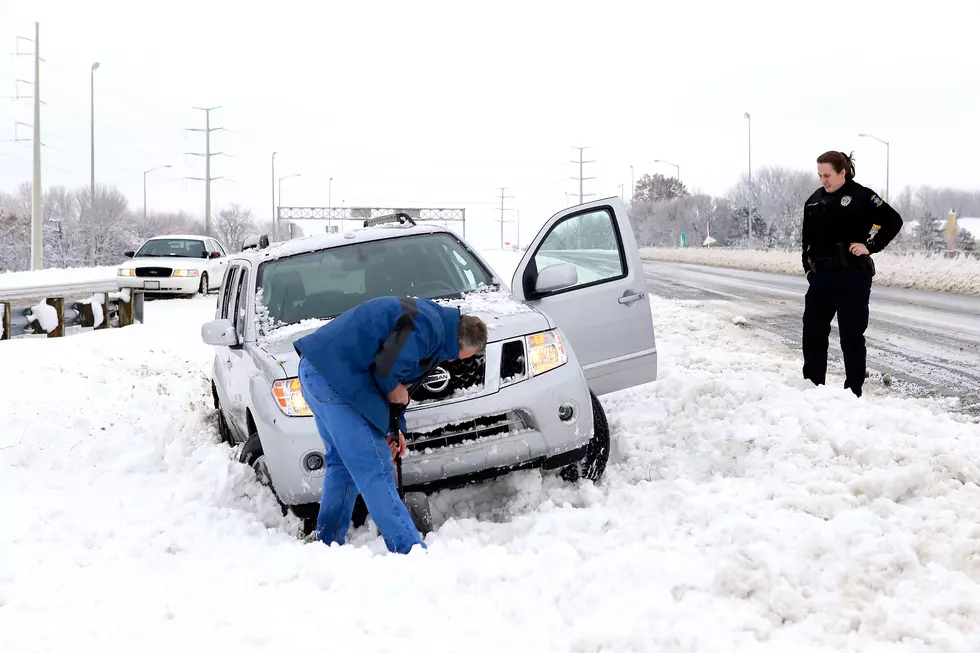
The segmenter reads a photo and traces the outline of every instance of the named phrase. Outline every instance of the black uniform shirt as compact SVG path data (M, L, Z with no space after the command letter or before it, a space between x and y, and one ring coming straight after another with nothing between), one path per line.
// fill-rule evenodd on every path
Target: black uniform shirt
M899 214L873 191L850 179L837 191L830 193L821 187L805 201L802 234L802 259L804 270L810 272L809 258L824 258L837 259L841 254L841 243L846 256L851 243L864 243L872 254L881 251L900 231L903 221Z

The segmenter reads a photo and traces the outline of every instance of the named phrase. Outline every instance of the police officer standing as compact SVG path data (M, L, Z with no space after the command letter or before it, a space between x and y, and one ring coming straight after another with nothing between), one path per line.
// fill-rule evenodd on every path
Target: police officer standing
M802 261L809 285L806 295L803 322L803 376L817 385L825 384L831 321L837 315L846 379L844 385L860 398L866 373L866 346L864 334L868 326L870 293L875 270L871 255L884 249L902 228L903 221L899 214L873 191L855 182L854 158L841 152L829 151L817 158L819 179L822 185L805 203L802 236Z

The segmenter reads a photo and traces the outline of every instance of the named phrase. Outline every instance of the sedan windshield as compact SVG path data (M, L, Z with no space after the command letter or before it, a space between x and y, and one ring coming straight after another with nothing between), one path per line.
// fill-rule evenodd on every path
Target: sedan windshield
M205 258L205 246L203 241L192 239L176 239L157 239L148 241L136 252L135 257L182 257Z
M361 243L301 254L263 263L259 268L257 282L262 302L268 309L273 324L294 324L303 320L332 318L369 299L382 296L409 296L430 299L453 297L493 284L492 276L455 237L448 234L432 234Z

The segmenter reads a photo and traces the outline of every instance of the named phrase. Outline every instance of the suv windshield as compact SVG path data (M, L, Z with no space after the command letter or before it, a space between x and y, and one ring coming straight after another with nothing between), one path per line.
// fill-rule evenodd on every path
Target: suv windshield
M205 258L205 246L203 241L191 239L178 239L157 239L148 241L136 252L135 257L182 257Z
M430 234L367 242L300 254L264 263L259 268L257 276L257 290L261 290L261 301L267 307L273 324L294 324L303 320L332 318L365 301L379 296L409 296L430 299L454 297L492 284L492 276L455 237L448 234Z

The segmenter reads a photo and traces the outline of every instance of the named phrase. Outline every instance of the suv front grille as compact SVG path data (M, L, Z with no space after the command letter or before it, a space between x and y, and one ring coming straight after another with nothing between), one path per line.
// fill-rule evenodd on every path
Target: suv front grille
M135 269L135 277L170 277L172 273L172 268L166 267L139 267Z
M443 362L429 375L427 382L429 386L421 385L413 394L412 398L414 402L424 402L441 401L451 398L456 392L468 390L481 385L485 383L486 369L485 356L472 356L468 359ZM448 373L449 377L445 387L441 387L439 376L441 374L440 369Z
M515 412L510 412L503 414L486 416L463 422L451 424L429 432L421 433L409 433L405 434L407 450L419 451L449 447L496 436L503 436L526 428L526 424L521 415Z

